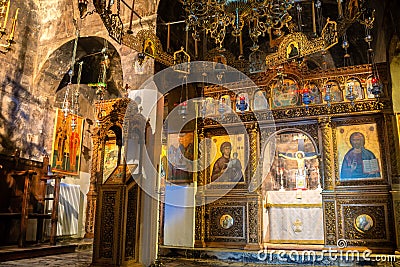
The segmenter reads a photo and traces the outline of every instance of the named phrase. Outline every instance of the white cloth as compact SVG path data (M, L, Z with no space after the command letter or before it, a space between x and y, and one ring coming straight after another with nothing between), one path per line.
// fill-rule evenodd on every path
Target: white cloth
M322 198L320 191L314 190L309 190L305 191L272 191L268 192L266 202L267 206L268 220L265 224L269 229L269 240L265 240L268 242L295 243L301 243L318 244L322 242L324 238L323 225Z

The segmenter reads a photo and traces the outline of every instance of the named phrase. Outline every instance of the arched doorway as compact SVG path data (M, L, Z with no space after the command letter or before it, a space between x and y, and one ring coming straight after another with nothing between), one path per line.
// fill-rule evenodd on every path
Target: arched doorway
M263 208L263 240L266 244L274 243L299 244L323 244L324 240L322 200L321 192L322 188L320 176L320 165L318 147L312 137L303 131L292 128L286 128L278 131L271 136L266 143L262 157L263 167L262 179L263 179L262 187L264 207ZM312 228L306 226L313 225Z

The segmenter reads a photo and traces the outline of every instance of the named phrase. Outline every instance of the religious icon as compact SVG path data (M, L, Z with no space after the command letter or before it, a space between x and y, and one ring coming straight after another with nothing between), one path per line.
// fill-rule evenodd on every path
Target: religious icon
M224 214L226 215L221 216L220 221L220 226L225 229L228 229L232 227L234 222L233 217L228 214Z
M106 180L112 173L118 165L118 155L119 149L116 140L116 136L114 132L110 130L109 129L107 136L108 136L108 140L106 142L104 146L104 153L103 174L103 184Z
M372 228L374 224L374 219L373 221L372 217L367 214L362 214L358 216L357 217L354 221L354 225L358 232L364 233L368 231Z
M288 78L286 78L282 80L280 79L276 79L272 84L272 96L273 94L272 107L274 108L278 108L288 106L293 106L298 105L300 101L299 88L299 87L295 80Z
M264 91L258 90L259 91L255 92L253 102L253 110L261 110L268 109L268 102Z
M346 180L344 181L362 179L381 178L380 170L379 149L379 143L377 131L375 124L366 124L364 125L343 126L337 128L338 152L339 166L340 180Z
M145 40L144 44L144 48L143 50L145 54L151 57L154 57L155 55L155 49L153 41L149 39Z
M175 182L192 182L193 178L193 169L194 147L194 135L191 131L187 133L174 133L168 135L168 149L167 153L168 163L168 171L167 180Z
M279 154L280 157L291 160L296 160L297 162L297 168L295 176L296 180L296 189L303 189L307 188L306 180L307 172L306 174L306 169L305 160L308 160L317 158L317 155L308 156L306 157L304 152L302 151L296 151L294 157L291 157L283 154Z
M225 95L220 98L218 108L218 112L221 114L227 113L231 113L232 111L231 107L231 103L230 96L229 95Z
M244 172L245 168L244 155L244 135L240 135L222 136L216 136L212 138L216 146L211 146L212 149L218 149L218 151L210 151L210 155L216 155L211 164L211 182L244 182Z
M326 103L327 101L328 103L328 96L330 102L338 102L343 101L343 95L341 89L340 91L340 86L338 82L333 80L329 81L325 84L325 89L323 93L323 97Z
M210 116L215 115L216 111L216 107L215 102L216 102L212 97L208 97L202 102L201 113L204 116Z
M364 97L363 90L360 81L356 79L348 79L346 83L346 96L350 94L354 94L356 100L361 99L365 98Z
M79 170L81 150L83 123L83 119L77 115L69 114L65 117L64 114L61 110L57 109L56 116L56 120L53 141L51 163L52 170L55 172L60 172L67 173L73 175L79 175ZM72 125L76 125L73 128Z
M220 178L223 179L220 181L243 181L243 176L241 163L238 157L238 153L236 152L233 153L233 159L231 156L232 146L230 142L223 142L220 147L221 157L218 158L213 167L211 180L214 181Z
M265 147L263 154L263 167L262 176L264 180L263 184L267 190L281 190L279 191L298 189L307 189L312 190L320 188L319 174L319 162L318 158L319 154L313 141L305 134L298 132L283 132L272 137Z
M322 102L320 90L317 85L318 84L312 83L310 83L309 92L310 96L313 98L313 103L316 104L320 104Z
M288 57L288 58L292 58L298 56L299 54L299 50L298 43L294 42L293 42L291 43L290 43L287 49Z

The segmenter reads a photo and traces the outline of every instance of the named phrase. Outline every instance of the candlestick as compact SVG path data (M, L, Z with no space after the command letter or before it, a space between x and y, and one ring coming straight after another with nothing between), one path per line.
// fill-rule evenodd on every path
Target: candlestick
M317 177L318 185L316 190L321 191L322 191L322 189L320 179L320 174L318 166L316 169L317 175Z
M281 187L279 191L285 191L283 184L283 169L281 168L279 172L280 174L280 179Z

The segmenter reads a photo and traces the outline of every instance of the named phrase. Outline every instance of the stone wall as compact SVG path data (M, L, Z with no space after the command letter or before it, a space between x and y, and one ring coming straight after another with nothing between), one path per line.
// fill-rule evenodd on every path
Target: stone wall
M99 51L91 51L91 44L98 42L97 46L102 46L104 40L108 41L112 49L116 51L111 60L107 81L113 84L117 91L107 92L105 98L121 97L124 87L127 83L130 89L138 89L143 82L153 75L154 69L154 60L148 60L140 67L136 65L137 52L119 44L110 38L98 14L87 15L83 20L79 19L79 13L76 0L29 0L24 2L20 1L11 1L11 7L8 28L11 29L11 20L17 8L20 8L15 35L15 42L8 53L0 54L0 79L1 83L0 98L0 154L10 155L18 148L21 152L21 157L42 161L43 155L51 153L54 127L55 112L56 108L60 108L66 88L59 88L61 82L70 68L74 41L77 27L80 29L80 37L89 40L85 44L78 47L76 60L79 60L91 53ZM91 157L91 141L90 133L94 126L95 118L94 103L97 98L94 88L81 84L79 89L80 93L80 113L86 119L83 140L81 163L81 172L79 176L67 178L64 182L81 185L82 196L86 196L90 178L89 172ZM157 3L153 0L149 1L141 0L135 2L135 10L142 16L152 15L148 18L144 18L146 28L149 21L155 23L155 11ZM82 203L79 217L81 228L85 222L86 197L82 197ZM129 23L130 11L121 4L121 14L125 23ZM136 20L132 28L135 34L143 27ZM88 11L94 10L93 4L89 2ZM5 44L5 35L0 42ZM82 237L84 233L80 231L78 235ZM95 68L101 66L89 66Z
M154 64L151 60L147 61L142 68L135 67L136 53L129 48L118 44L110 38L98 14L89 15L80 20L76 1L56 0L39 1L35 0L18 3L12 2L8 29L11 27L11 19L17 7L20 7L13 47L8 53L0 55L0 60L3 66L0 70L1 87L0 96L1 101L0 128L0 153L11 154L17 147L21 149L22 156L40 160L43 153L49 153L51 149L51 141L53 133L54 108L61 106L56 100L56 91L62 79L70 67L74 40L76 33L76 27L80 27L80 36L85 37L95 36L105 39L114 46L120 58L111 74L114 84L121 90L127 83L131 89L136 89L153 74ZM156 3L152 1L137 1L136 8L139 14L148 15L155 12ZM121 5L122 18L128 23L130 14L129 10ZM86 55L87 51L77 50L77 59ZM141 27L138 23L134 23L134 32L138 31ZM94 99L88 99L84 105L91 105ZM88 11L94 10L94 6L89 4ZM82 109L87 110L89 107L83 105ZM114 93L110 97L118 96Z

